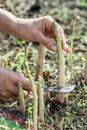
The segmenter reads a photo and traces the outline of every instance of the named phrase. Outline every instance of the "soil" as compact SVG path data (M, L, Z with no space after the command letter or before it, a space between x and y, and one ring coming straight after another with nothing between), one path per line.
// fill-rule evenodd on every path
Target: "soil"
M31 0L14 0L16 1L8 0L0 0L0 7L5 9L9 11L15 15L19 17L27 18L43 16L45 15L49 15L53 17L63 28L66 36L68 46L69 45L70 46L72 31L72 26L73 22L72 21L76 19L75 32L75 34L73 42L73 68L72 83L70 77L71 72L70 53L65 56L66 63L65 64L66 70L65 74L66 72L65 84L68 85L75 84L76 86L75 90L72 93L66 94L65 99L65 103L61 104L55 101L55 95L57 95L57 93L47 93L46 99L45 102L45 122L44 126L45 130L87 130L87 85L85 85L84 78L85 55L85 53L87 49L87 13L86 15L87 9L87 2L85 6L80 6L79 1L72 0L74 1L66 0L68 1L62 0L54 0L56 1L50 0L49 1L43 0ZM21 62L22 58L18 58L17 53L22 57L24 52L24 44L19 43L23 43L20 39L12 36L4 35L0 34L0 60L1 64L3 64L3 60L2 56L8 62L8 66L13 70L19 72L20 70L24 73L23 65ZM21 113L19 109L18 102L9 101L9 102L4 103L0 103L0 116L4 116L7 119L9 119L15 122L18 122L18 124L26 128L27 112L26 113L26 114ZM48 50L47 51L45 59L45 67L43 75L44 75L45 84L50 86L54 86L56 85L57 77L57 65L55 60L56 58L56 54ZM37 53L38 55L38 43L32 42L28 42L32 45L29 47L28 58L32 75L34 76L35 72L36 58ZM32 96L30 94L30 99L26 99L26 104L32 100ZM59 124L62 124L61 129ZM17 65L20 64L20 67Z
M21 112L16 110L12 108L11 109L6 107L2 107L1 109L0 107L0 117L4 117L6 119L13 121L15 123L17 123L24 128L26 128L26 122L25 122L27 118L27 116L22 113Z

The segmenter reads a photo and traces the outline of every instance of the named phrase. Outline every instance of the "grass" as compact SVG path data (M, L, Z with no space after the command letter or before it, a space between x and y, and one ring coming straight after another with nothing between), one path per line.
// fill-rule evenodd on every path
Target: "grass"
M25 130L25 129L19 126L13 122L9 120L4 119L6 118L0 117L0 130Z

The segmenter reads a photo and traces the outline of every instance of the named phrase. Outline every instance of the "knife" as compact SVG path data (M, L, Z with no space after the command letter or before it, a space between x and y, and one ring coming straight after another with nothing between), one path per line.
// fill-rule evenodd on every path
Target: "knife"
M63 87L57 87L49 86L49 87L45 85L43 87L44 91L49 92L56 92L63 93L67 93L71 92L75 89L76 85L67 86Z

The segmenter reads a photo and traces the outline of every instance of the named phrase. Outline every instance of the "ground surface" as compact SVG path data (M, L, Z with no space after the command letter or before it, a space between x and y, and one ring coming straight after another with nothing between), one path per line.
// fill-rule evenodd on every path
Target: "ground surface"
M84 72L85 58L84 58L87 47L87 3L83 6L81 5L83 4L79 3L79 0L75 1L65 0L60 1L58 0L53 1L53 0L46 1L46 0L39 2L41 0L37 0L36 4L34 0L14 0L16 1L8 0L0 0L0 7L4 8L8 10L14 14L19 17L28 18L41 16L45 15L49 15L53 17L63 28L65 32L66 38L69 45L70 47L70 41L72 33L72 21L76 19L75 33L74 37L73 50L73 67L72 84L73 84L77 85L74 91L68 95L67 93L66 95L65 102L63 105L56 103L54 99L55 95L56 94L51 94L49 93L47 94L45 110L45 130L59 130L59 124L64 124L63 125L63 130L87 130L87 85L85 85L84 80ZM8 66L12 68L14 71L23 72L23 68L24 44L22 45L23 41L22 41L15 37L2 35L0 33L0 56L1 54L0 60L1 64L3 62L3 58L7 60L8 62ZM55 86L56 85L57 77L57 71L56 58L56 54L51 52L52 51L47 50L46 58L45 63L45 73L44 77L46 85L51 85ZM17 122L24 127L25 127L25 121L27 118L27 116L21 116L21 112L18 116L19 111L18 104L18 102L9 102L7 103L0 103L1 109L0 111L1 115ZM30 68L33 76L34 76L36 61L36 56L38 53L38 44L32 42L29 48L28 59L30 64ZM70 74L71 76L71 72L70 65L71 67L70 58L70 54L69 54L65 56L66 64L66 76L65 81L66 85L71 85ZM16 113L15 117L12 115L6 116L6 113ZM5 112L4 115L1 113ZM10 58L9 57L8 59L9 55L11 55ZM17 113L17 117L16 119L16 115Z

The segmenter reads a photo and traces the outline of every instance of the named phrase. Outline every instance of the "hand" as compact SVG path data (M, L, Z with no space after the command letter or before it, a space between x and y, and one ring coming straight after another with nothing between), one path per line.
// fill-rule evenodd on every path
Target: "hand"
M0 101L6 101L12 98L17 99L19 93L18 90L18 82L19 80L22 84L22 85L24 92L24 96L26 97L31 89L30 86L29 80L26 78L25 78L19 74L10 70L6 69L2 67L0 67Z
M50 16L46 16L38 18L28 19L23 19L15 17L15 16L8 12L1 9L0 10L0 31L1 33L10 34L17 36L25 40L30 40L35 41L39 43L41 43L49 49L53 51L56 51L57 47L56 48L55 33L53 25L53 21L54 21ZM71 51L67 44L66 45L66 41L63 29L59 26L61 25L57 25L57 28L58 32L60 35L62 43L62 47L65 52L69 52Z
M53 51L56 51L56 47L55 34L54 30L53 23L54 20L49 16L45 16L43 17L32 19L18 19L18 25L19 37L25 40L29 40L36 41L36 42L41 43L49 49ZM62 47L65 52L71 52L71 50L66 43L66 41L65 37L64 32L60 25L58 25L57 28L61 38L62 42Z

